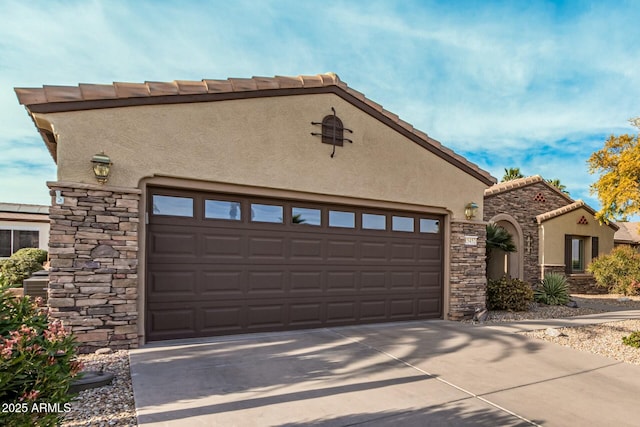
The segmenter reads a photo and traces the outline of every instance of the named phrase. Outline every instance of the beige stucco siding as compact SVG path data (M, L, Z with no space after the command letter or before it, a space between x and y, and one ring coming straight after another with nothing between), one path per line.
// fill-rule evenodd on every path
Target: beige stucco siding
M564 264L564 235L569 235L589 237L599 237L598 246L600 255L608 253L613 249L613 237L615 230L609 226L605 225L600 225L593 215L583 208L576 210L543 222L541 226L541 253L542 264L551 265L559 265ZM585 248L586 260L588 265L591 258L591 241L587 238ZM588 224L578 224L578 222L583 215L587 219Z
M58 180L64 182L95 183L89 158L102 150L109 155L114 163L109 184L122 187L139 187L141 179L158 175L297 191L422 205L450 209L454 218L464 219L464 205L472 200L480 206L477 218L482 218L482 206L485 184L422 147L336 95L330 94L315 94L200 103L127 107L36 115L51 122L58 139ZM353 134L345 133L353 142L337 148L335 158L330 157L332 148L310 132L320 132L321 127L310 124L331 113L331 107L335 108L345 127L353 130Z

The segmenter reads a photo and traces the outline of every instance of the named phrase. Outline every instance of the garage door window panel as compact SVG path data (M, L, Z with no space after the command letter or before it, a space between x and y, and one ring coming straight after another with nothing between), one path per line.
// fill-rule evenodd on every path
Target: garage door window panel
M251 221L254 222L279 223L283 223L283 213L284 211L283 206L277 205L272 205L252 203L251 206Z
M386 230L386 216L384 215L364 213L362 215L362 228L366 230L382 230L382 231Z
M322 223L321 218L321 210L319 209L296 207L292 207L292 224L298 224L314 226L321 226Z
M410 217L396 216L392 216L392 231L409 232L414 232L414 218Z
M329 210L329 227L346 228L355 228L355 212L339 211Z
M205 200L205 218L210 219L216 219L236 221L240 221L242 212L240 202L221 200Z
M194 217L194 202L192 198L158 195L153 195L153 206L152 210L154 215L165 216Z
M436 234L440 234L440 221L434 219L420 218L420 233Z

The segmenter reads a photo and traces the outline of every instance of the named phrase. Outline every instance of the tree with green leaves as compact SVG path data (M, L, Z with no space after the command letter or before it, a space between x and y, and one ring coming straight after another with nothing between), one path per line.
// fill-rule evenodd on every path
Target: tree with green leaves
M566 190L566 186L562 184L561 183L559 179L547 179L546 182L555 187L563 193L568 196L571 194Z
M591 187L591 193L596 194L601 204L601 210L596 214L596 218L605 223L631 215L640 213L640 135L625 134L618 136L611 135L607 140L603 148L592 154L588 160L590 174L598 174L599 178ZM629 121L640 130L640 117Z
M521 178L524 178L524 175L520 172L520 168L505 168L505 173L501 181L502 182L513 180Z

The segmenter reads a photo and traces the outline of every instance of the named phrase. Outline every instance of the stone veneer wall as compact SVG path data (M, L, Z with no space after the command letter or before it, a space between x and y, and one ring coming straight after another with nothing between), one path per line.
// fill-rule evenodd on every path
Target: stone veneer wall
M81 352L88 352L106 346L116 349L136 348L138 344L137 313L138 271L138 235L140 190L71 183L54 182L49 184L53 198L50 214L50 235L49 250L51 266L49 278L48 304L51 316L62 320L64 325L70 328L79 341ZM65 199L63 203L57 205L55 195L57 189Z
M461 222L451 222L450 261L450 293L448 318L455 320L472 317L476 308L484 308L486 303L486 256L485 252L486 244L486 223ZM477 236L477 246L465 244L465 236Z
M524 281L534 285L540 281L541 273L538 250L539 246L539 231L536 216L570 204L570 202L555 191L540 182L532 184L523 186L485 197L484 206L484 220L488 221L498 214L509 214L517 221L522 229L525 247L517 249L524 251L523 258ZM527 254L527 236L531 236L531 252ZM545 201L537 201L537 194L543 194Z

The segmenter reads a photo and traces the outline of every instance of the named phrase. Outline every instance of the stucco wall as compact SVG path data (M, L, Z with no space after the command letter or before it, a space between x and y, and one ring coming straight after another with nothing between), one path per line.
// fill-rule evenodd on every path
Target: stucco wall
M580 236L598 237L598 243L599 255L606 254L610 252L613 248L613 237L616 231L608 225L600 225L586 209L581 208L558 217L545 221L541 225L542 245L544 256L541 264L564 264L564 238L565 234ZM585 239L585 256L586 266L591 262L591 239ZM577 224L583 215L589 224Z
M454 218L464 218L464 205L472 200L480 206L478 217L482 218L484 184L333 94L318 94L187 104L140 106L37 115L51 122L58 137L58 180L64 182L95 183L89 160L96 152L104 151L114 162L109 185L136 188L142 178L160 175L341 196L417 204L451 209ZM335 158L330 157L332 146L323 143L310 132L320 132L321 128L310 123L330 114L332 105L346 128L353 129L353 133L344 135L354 141L336 149Z

